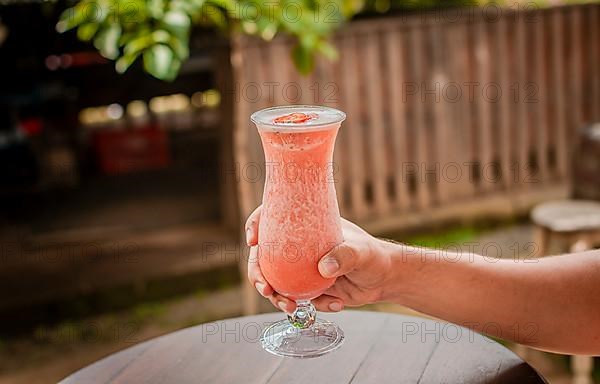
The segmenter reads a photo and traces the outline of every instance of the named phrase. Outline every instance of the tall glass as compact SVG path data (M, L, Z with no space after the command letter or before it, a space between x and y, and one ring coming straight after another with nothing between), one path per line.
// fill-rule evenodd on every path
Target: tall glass
M266 174L258 241L259 251L258 263L265 278L278 293L296 301L298 309L286 319L266 327L261 338L263 348L276 355L303 358L320 356L339 347L344 339L343 331L334 323L316 319L316 311L310 300L320 295L335 282L335 278L323 279L318 270L318 263L321 257L343 241L340 216L333 178L333 151L337 132L345 116L343 112L327 107L301 105L269 108L254 113L251 118L258 128L265 154Z

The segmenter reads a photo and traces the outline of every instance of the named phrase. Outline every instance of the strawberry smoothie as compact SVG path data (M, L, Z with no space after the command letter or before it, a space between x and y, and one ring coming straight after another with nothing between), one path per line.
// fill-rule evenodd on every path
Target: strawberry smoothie
M318 272L317 265L320 258L335 246L343 241L339 209L337 202L333 176L333 151L337 132L346 115L341 112L327 107L293 106L267 109L253 114L252 119L258 127L265 155L266 177L263 198L263 206L259 228L259 266L268 283L279 293L297 301L316 298L334 283L334 279L324 279Z

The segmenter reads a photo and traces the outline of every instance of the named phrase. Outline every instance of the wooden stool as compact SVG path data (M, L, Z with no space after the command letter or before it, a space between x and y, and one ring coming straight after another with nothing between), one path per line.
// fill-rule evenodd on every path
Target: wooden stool
M566 200L540 204L534 208L531 214L531 219L535 225L534 240L538 248L537 257L547 256L549 245L552 240L557 239L567 243L569 252L580 252L588 250L600 244L600 202L580 200ZM573 379L573 384L592 384L593 358L588 356L573 356L571 360L571 366L574 374ZM523 348L518 350L524 352Z

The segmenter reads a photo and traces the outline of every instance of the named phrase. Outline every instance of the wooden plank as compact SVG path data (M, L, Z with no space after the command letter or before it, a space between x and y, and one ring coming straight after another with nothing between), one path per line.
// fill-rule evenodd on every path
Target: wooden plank
M383 325L378 338L361 364L351 383L375 383L379 384L406 383L418 383L420 378L428 364L431 357L438 344L439 338L433 337L431 333L423 339L425 326L430 331L435 331L435 325L426 320L416 319L402 322L398 322L395 316L389 316ZM398 371L404 372L400 379ZM408 342L413 339L418 342ZM399 360L398 356L403 356Z
M547 181L549 172L548 165L548 94L547 81L546 77L548 64L546 60L545 37L545 19L539 12L534 24L536 71L535 69L536 77L537 94L535 96L538 102L531 104L536 110L536 119L537 141L535 148L536 152L538 169L536 180L542 184Z
M520 188L525 188L529 185L525 182L526 176L530 174L529 157L529 134L528 105L524 101L526 94L528 58L526 43L527 39L525 19L526 15L520 12L516 20L515 31L516 61L516 82L512 88L516 109L517 120L516 122L517 134L515 143L517 147L517 160L514 166L517 171L516 177L514 180Z
M457 197L464 197L471 196L475 193L474 185L471 180L469 163L473 161L471 154L471 142L473 120L472 117L468 91L466 84L471 82L468 63L469 47L467 43L469 34L468 25L464 23L460 23L449 29L452 36L449 42L449 49L452 53L452 71L458 91L460 92L455 110L457 113L453 144L449 146L454 152L454 157L461 168L461 176L455 185Z
M319 95L319 103L334 108L341 109L340 100L340 79L339 72L341 64L339 60L335 62L320 56L317 60L318 76L316 80L317 91ZM348 202L346 200L345 188L351 175L347 172L346 130L345 123L343 123L338 133L334 153L333 168L336 191L338 202L342 215L346 214Z
M423 32L422 28L417 27L409 30L409 52L411 52L412 64L412 74L417 91L416 95L412 96L414 103L412 127L416 157L417 174L416 179L416 190L417 197L416 201L418 209L423 209L430 205L431 199L426 177L422 171L427 165L427 151L428 151L426 138L425 105L421 97L422 93L422 86L424 82L425 51L424 46Z
M306 75L298 74L298 83L302 91L301 96L299 102L294 102L294 104L298 104L311 105L318 104L318 100L315 100L315 94L313 91L315 81L314 78L314 71ZM288 57L290 57L288 53Z
M275 105L284 105L291 104L285 90L291 85L292 81L288 71L288 64L292 62L289 59L289 45L283 43L278 41L279 42L272 42L268 50L267 51L269 55L268 60L269 72L268 80L265 85L261 87L263 93L263 97L267 98L267 103ZM288 93L292 94L295 92L290 92Z
M258 92L255 96L250 90L245 96L250 104L251 113L273 105L268 102L268 95L266 88L267 77L265 72L269 70L268 65L262 65L267 54L263 44L248 48L245 62L246 68L251 68L254 70L248 74L247 90L254 86ZM242 176L252 185L254 192L255 205L259 205L262 201L262 197L265 179L264 154L259 135L256 128L250 123L252 126L249 136L249 148L251 155L247 164L241 164L241 170Z
M244 100L241 96L244 87L248 81L248 67L243 66L248 50L242 48L241 43L236 43L239 37L234 37L234 42L232 52L232 63L234 75L237 83L234 106L234 153L237 170L235 171L240 173L240 169L251 161L251 143L249 135L252 128L249 120L251 112L249 103ZM256 207L256 203L255 194L253 186L246 178L239 177L238 188L239 201L242 217L247 217Z
M491 56L490 58L491 42L488 35L487 21L479 21L475 27L475 51L477 78L478 85L475 98L477 111L478 147L478 159L480 166L481 177L479 188L483 191L487 191L494 188L494 174L490 175L489 171L494 169L493 162L492 127L491 102L485 98L485 92L486 88L491 82Z
M402 210L406 210L410 205L410 197L407 184L404 179L403 171L405 165L408 161L407 153L408 141L406 130L406 114L405 105L402 99L402 92L406 71L403 55L404 42L403 39L403 33L399 30L395 29L388 31L385 35L385 45L387 65L387 77L390 88L389 100L391 121L391 137L394 159L393 175L396 195L395 205Z
M358 59L357 50L357 44L355 36L349 35L342 38L341 51L342 70L343 98L347 113L347 119L345 123L348 141L349 167L352 178L350 191L351 201L351 213L353 218L360 219L364 217L367 213L367 209L364 179L365 181L364 154L362 143L363 137L359 112L360 108L360 92L357 73L357 63Z
M447 43L446 35L442 33L440 25L435 25L430 28L429 38L431 42L432 50L432 74L431 76L435 92L433 103L433 126L432 134L433 144L430 149L435 149L433 155L433 161L436 166L436 176L435 192L436 202L439 204L449 201L452 197L450 187L453 181L447 177L453 177L453 175L446 173L447 167L451 162L449 151L449 143L451 143L452 137L450 130L450 117L449 106L443 91L449 82L448 68L444 65L447 61L444 48Z
M428 205L436 205L439 199L438 197L440 173L440 164L437 156L436 125L433 120L437 94L436 85L433 75L432 49L431 32L433 25L426 28L422 28L422 47L423 63L420 82L419 99L423 105L424 117L421 146L417 154L417 158L421 157L418 153L422 153L422 163L420 174L422 186L428 194Z
M600 35L600 4L596 4L591 6L589 14L591 33L589 34L590 52L590 66L592 77L591 81L592 83L592 109L591 114L593 121L597 122L600 121L600 39L596 38Z
M506 190L510 190L513 184L512 154L513 142L511 136L511 110L510 79L510 55L508 49L508 33L509 29L507 16L501 17L496 26L496 53L498 68L498 79L500 89L502 93L500 97L498 114L499 122L499 153L501 174L503 185Z
M387 214L390 206L387 191L387 175L386 152L384 125L384 116L382 94L382 88L383 80L381 75L382 67L379 58L380 47L379 40L379 35L376 33L370 33L367 37L364 46L365 51L366 77L366 98L369 133L367 138L368 145L370 146L371 168L368 173L371 175L373 186L375 212L380 215Z
M244 62L252 59L252 55L258 48L249 48L242 44L243 38L239 36L234 36L233 41L231 59L235 81L237 85L234 104L235 114L234 124L235 128L234 135L234 151L240 210L240 215L244 220L262 201L255 181L249 179L244 171L249 164L256 163L257 152L262 150L256 141L257 134L256 127L250 121L250 116L253 111L252 105L246 98L244 91L245 87L253 81L255 74L252 66L245 66ZM249 283L247 279L243 279L242 295L243 313L247 315L258 313L258 294L253 286ZM242 257L239 262L240 276L247 276L247 261ZM244 238L245 234L241 233L240 239Z
M557 176L563 180L567 177L569 165L567 138L566 113L566 100L565 93L567 89L565 82L564 22L564 15L561 9L555 9L552 14L552 38L553 82L554 112L553 119L555 130L556 156L557 168Z
M582 13L584 8L579 6L575 6L570 9L569 20L570 32L569 30L570 40L569 46L570 50L569 73L570 95L569 99L570 105L569 133L569 137L573 137L583 124L583 103L582 90L583 88L582 79Z

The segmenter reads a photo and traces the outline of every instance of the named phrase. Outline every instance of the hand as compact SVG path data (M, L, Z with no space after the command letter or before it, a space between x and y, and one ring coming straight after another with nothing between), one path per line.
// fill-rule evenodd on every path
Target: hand
M342 227L344 242L322 257L319 262L318 267L320 273L324 278L337 277L335 284L318 297L312 300L313 305L320 311L327 312L336 312L342 310L345 305L354 306L375 302L381 300L386 286L389 282L391 273L391 258L386 251L385 242L372 236L359 227L348 220L342 219ZM246 223L246 236L247 244L251 247L248 265L248 278L260 294L271 301L274 306L288 313L292 313L296 306L295 302L274 291L262 274L258 262L258 226L260 219L261 205L249 217Z

